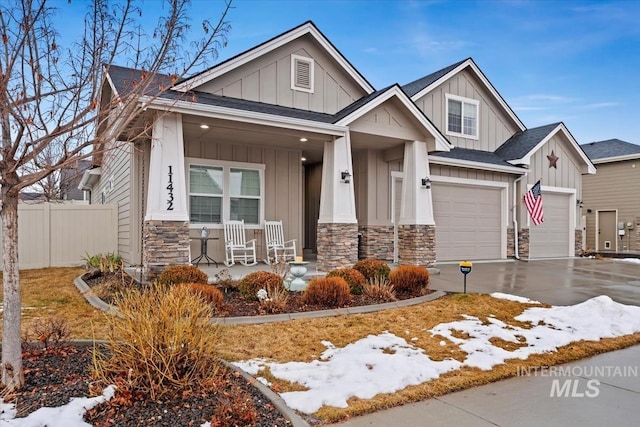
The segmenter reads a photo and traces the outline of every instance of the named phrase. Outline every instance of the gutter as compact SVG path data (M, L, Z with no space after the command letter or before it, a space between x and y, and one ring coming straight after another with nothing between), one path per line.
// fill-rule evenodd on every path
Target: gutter
M513 200L514 200L512 208L512 212L514 228L514 257L518 260L520 260L519 251L518 225L517 216L517 208L516 210L517 202L517 183L528 175L528 171L514 181L513 186Z

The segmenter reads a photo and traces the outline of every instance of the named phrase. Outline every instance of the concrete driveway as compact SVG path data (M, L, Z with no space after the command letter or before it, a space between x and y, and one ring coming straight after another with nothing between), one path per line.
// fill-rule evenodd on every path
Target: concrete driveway
M617 302L640 306L640 264L611 259L574 258L576 259L560 259L528 261L474 262L472 271L467 278L467 293L485 293L500 292L513 294L556 305L572 305L600 295L607 295ZM457 264L439 264L440 274L431 275L431 289L456 292L463 292L463 276Z

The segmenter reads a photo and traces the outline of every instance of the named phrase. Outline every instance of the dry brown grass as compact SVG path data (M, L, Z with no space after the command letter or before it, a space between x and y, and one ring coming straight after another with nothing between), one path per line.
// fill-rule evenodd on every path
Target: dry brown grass
M89 339L93 338L102 339L106 338L106 327L105 314L90 305L73 284L74 279L86 271L82 268L45 268L45 269L20 270L22 309L22 331L24 336L32 321L39 319L44 320L57 316L63 319L70 328L70 339ZM2 290L0 285L0 301L2 301Z
M486 295L468 294L456 294L416 306L368 314L315 319L304 319L281 323L241 326L227 326L219 344L220 354L226 360L234 361L262 357L280 362L297 361L309 362L318 358L325 348L320 341L327 340L341 348L370 334L376 335L386 330L409 341L424 350L434 360L454 359L463 360L466 354L448 340L441 346L442 337L432 337L428 330L440 323L460 320L463 314L475 316L484 322L491 316L515 326L528 327L527 323L517 322L512 319L529 306L518 302L495 299ZM336 421L344 418L427 398L515 376L519 369L529 366L550 366L568 362L640 343L640 333L613 339L604 339L598 342L576 342L561 348L558 352L531 356L526 361L512 360L489 371L467 368L443 375L437 380L410 387L396 393L380 395L368 400L351 399L347 409L324 407L315 415L326 421ZM73 279L84 272L79 268L51 268L47 269L21 271L21 280L23 304L23 327L27 326L31 319L60 315L69 323L72 338L107 338L106 315L90 306L73 285ZM267 374L267 378L274 383L278 391L301 390L301 386L278 380ZM494 344L511 349L518 345L494 340Z
M416 306L368 314L315 319L306 319L274 324L229 327L221 343L222 355L227 360L244 360L259 357L269 358L282 363L292 361L309 362L318 358L325 348L320 342L327 339L336 346L341 347L370 335L376 335L386 330L421 348L434 360L455 359L461 361L467 356L455 345L447 340L444 346L439 343L444 339L439 336L432 337L429 329L440 323L460 320L463 314L474 316L485 322L490 315L509 324L524 327L529 325L512 320L530 305L473 294L457 294ZM524 366L549 366L567 362L640 343L640 333L615 339L604 339L598 342L577 342L561 348L558 352L532 356L525 361L512 360L489 371L467 368L443 375L439 379L407 388L393 394L383 394L367 400L351 398L347 409L323 407L314 415L325 421L332 422L373 411L444 394L514 376ZM279 391L289 391L300 390L299 385L292 385L268 375L269 379ZM511 349L515 348L518 344L508 343ZM498 345L507 343L493 342Z

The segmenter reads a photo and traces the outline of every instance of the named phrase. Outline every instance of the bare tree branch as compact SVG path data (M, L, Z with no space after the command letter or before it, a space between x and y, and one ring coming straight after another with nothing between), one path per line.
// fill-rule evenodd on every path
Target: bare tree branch
M93 0L79 3L86 8L80 40L67 47L58 44L62 39L56 27L56 15L77 4L55 3L51 6L46 0L3 0L0 4L0 192L3 245L3 280L4 302L2 348L2 383L10 389L20 387L23 383L20 347L20 307L17 244L17 204L19 191L38 183L51 198L59 197L60 169L78 164L78 160L91 157L96 163L107 150L115 150L127 142L149 137L154 118L145 113L146 104L140 100L161 97L178 80L214 62L218 49L226 44L229 28L227 15L231 7L230 0L220 1L217 20L204 19L200 26L192 26L189 16L189 0L167 0L155 27L148 32L141 19L146 10L134 0ZM114 93L105 77L112 63L138 68L126 93ZM152 2L151 7L157 12L157 4Z

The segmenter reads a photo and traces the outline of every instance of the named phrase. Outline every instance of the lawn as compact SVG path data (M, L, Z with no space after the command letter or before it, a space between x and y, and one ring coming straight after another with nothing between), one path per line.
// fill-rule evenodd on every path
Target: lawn
M70 338L75 339L105 339L106 324L104 320L105 314L89 305L86 300L79 292L73 283L74 279L87 271L82 268L45 268L20 271L22 310L22 335L28 334L32 336L31 325L38 319L47 321L56 317L63 319L70 329ZM3 293L0 287L0 301L3 301ZM0 319L3 315L0 311Z
M338 349L372 335L378 335L385 331L405 339L436 361L451 359L462 361L467 354L450 340L432 334L429 330L439 324L461 320L466 316L474 316L486 324L499 320L515 327L528 328L533 326L513 319L533 305L475 294L454 294L430 302L401 309L394 309L368 314L297 320L282 323L242 326L226 326L218 346L220 355L230 361L264 358L280 363L291 362L310 362L317 359L328 348L322 343L328 341ZM380 394L370 399L350 398L348 408L323 407L313 415L327 422L331 422L393 406L432 397L514 376L522 368L528 366L549 366L567 362L640 343L640 333L614 338L574 342L561 348L556 352L534 355L525 360L509 360L489 370L465 367L442 375L437 379L412 386L391 394ZM90 306L73 285L73 279L84 272L76 267L21 271L23 306L23 327L26 331L32 319L60 316L70 325L72 339L106 339L105 314ZM277 392L304 390L303 386L275 378L267 371L260 374L269 380ZM492 344L511 351L519 345L497 339Z

